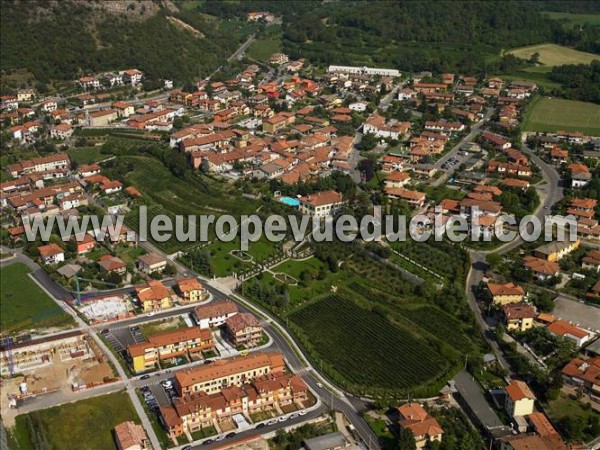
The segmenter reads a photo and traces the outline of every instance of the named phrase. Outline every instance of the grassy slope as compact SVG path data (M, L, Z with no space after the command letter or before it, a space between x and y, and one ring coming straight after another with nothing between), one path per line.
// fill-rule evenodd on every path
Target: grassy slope
M19 439L19 449L33 448L27 444L34 444L21 441L27 435L28 423L32 426L38 436L42 436L46 443L36 447L51 450L60 450L64 449L75 450L102 450L115 448L113 433L114 427L122 422L130 420L139 423L139 419L125 391L112 394L105 395L34 412L26 415L17 417L16 429L13 435Z
M588 64L596 59L600 59L600 55L596 55L591 53L582 52L566 47L554 44L547 43L513 49L506 52L522 59L529 59L535 52L540 54L539 62L545 66L554 66L568 64Z
M528 107L523 124L523 129L527 131L545 131L550 132L559 130L572 131L580 131L592 135L596 135L600 134L600 105L590 103L568 100L552 98L536 98Z
M59 306L28 277L29 269L24 264L16 263L5 267L0 271L1 280L0 309L0 326L4 329L16 326L13 331L25 329L32 326L41 327L53 326L70 327L74 325L73 319L59 308Z

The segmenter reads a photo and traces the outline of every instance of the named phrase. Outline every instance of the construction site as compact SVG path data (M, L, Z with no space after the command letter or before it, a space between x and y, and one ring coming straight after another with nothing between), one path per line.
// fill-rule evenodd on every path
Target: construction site
M17 414L16 408L32 398L57 392L68 399L80 390L110 382L115 380L115 373L102 352L90 336L80 331L73 331L26 342L12 343L3 342L0 355L0 366L2 374L0 403L3 413L3 422L10 427L8 422L14 419L12 411Z

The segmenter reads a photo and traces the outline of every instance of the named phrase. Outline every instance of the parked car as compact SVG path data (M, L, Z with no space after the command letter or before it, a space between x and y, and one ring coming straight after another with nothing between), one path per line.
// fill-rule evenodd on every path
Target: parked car
M201 444L203 445L209 445L213 443L215 441L212 439L208 439Z
M155 315L156 314L153 310L151 313L150 311L147 315L147 317L151 317Z
M284 422L289 418L286 416L281 416L280 418L279 416L278 422Z
M222 435L218 436L213 440L216 442L218 442L223 440L226 438Z
M307 411L306 410L302 410L297 413L301 416L303 416L307 414Z
M229 439L230 438L232 438L236 436L236 433L234 432L230 432L232 433L228 433L225 437Z
M140 379L141 380L149 379L150 377L150 375L148 374L141 376Z
M294 419L298 417L298 413L292 413L289 417L289 419Z
M271 419L273 420L269 420L267 423L267 425L274 425L278 423L278 420L276 419Z
M265 427L265 423L260 423L256 425L255 428L258 429L263 428Z

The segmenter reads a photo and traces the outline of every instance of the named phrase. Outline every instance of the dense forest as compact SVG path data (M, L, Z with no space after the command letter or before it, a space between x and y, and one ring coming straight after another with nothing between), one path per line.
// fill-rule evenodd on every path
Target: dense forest
M76 2L58 2L51 4L43 0L15 1L3 0L0 27L2 46L1 70L6 71L25 68L30 71L38 82L46 83L52 80L70 80L87 73L136 67L145 72L147 81L154 83L162 78L173 79L181 83L209 74L223 62L235 49L244 37L241 33L220 29L218 22L204 20L197 16L194 24L205 37L198 36L171 23L166 16L174 14L161 8L158 13L139 20L132 20L126 15L114 14ZM135 13L136 3L132 2L131 6ZM177 16L185 21L185 15Z
M566 65L554 67L548 75L548 78L559 83L563 86L562 96L571 99L600 103L600 56L598 61L594 61L589 65Z

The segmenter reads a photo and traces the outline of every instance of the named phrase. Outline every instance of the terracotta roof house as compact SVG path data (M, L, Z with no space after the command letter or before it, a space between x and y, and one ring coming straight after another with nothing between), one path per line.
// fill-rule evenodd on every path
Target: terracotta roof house
M441 441L444 432L437 420L426 411L417 403L408 403L397 408L400 416L399 425L402 429L410 429L414 436L418 449L425 447L428 442Z
M114 430L116 443L119 450L144 450L150 448L149 441L142 426L138 425L131 421L126 421L116 426Z
M592 334L563 320L556 320L547 327L548 331L557 336L565 337L570 339L574 341L578 348L582 346L592 338Z

